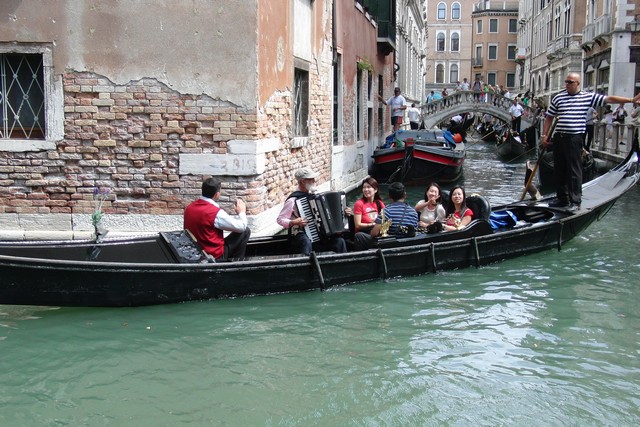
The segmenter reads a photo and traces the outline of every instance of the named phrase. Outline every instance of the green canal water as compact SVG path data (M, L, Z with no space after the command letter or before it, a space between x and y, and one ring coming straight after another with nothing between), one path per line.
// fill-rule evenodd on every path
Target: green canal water
M0 426L564 426L637 426L640 422L640 258L637 251L640 245L640 187L636 187L616 204L609 214L563 248L484 267L342 287L323 291L129 309L95 309L0 306ZM499 163L490 145L470 145L463 179L468 192L482 192L497 204L519 197L524 174L523 163ZM410 197L414 202L422 189L413 188Z

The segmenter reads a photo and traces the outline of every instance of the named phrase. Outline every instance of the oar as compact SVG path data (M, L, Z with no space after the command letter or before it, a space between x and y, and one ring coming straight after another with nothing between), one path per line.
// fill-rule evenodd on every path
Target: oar
M544 154L546 150L546 147L543 147L537 160L533 168L530 176L526 183L523 191L521 195L519 200L521 201L525 198L529 188L536 173L540 163L541 159Z
M531 174L527 181L524 189L519 200L522 201L526 196L527 192L538 169L541 160L546 150L546 145L541 151L539 156L535 164ZM558 119L554 119L547 134L549 139L551 136L555 128Z

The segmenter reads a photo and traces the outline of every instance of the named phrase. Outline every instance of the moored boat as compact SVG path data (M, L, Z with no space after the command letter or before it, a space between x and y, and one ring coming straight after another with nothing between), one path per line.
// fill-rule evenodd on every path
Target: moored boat
M640 180L637 146L620 165L583 186L582 207L577 210L550 207L551 198L534 201L521 201L489 209L481 197L476 197L477 204L469 203L477 218L463 230L432 234L418 233L413 237L402 238L388 237L379 239L376 247L366 251L342 253L313 253L309 256L287 254L287 236L257 238L250 241L245 259L212 264L188 234L181 231L137 238L105 240L98 243L90 241L26 242L0 242L0 304L16 304L62 306L138 306L230 297L310 290L400 276L420 275L439 271L483 265L549 249L561 249L563 244L577 236L593 222L602 218L616 201ZM495 215L513 218L513 223L496 228L491 225Z
M396 132L394 137L397 142L395 146L377 148L373 154L373 164L370 172L379 182L388 182L399 181L403 182L416 181L436 180L440 182L453 182L460 178L466 153L462 135L436 129L437 130L422 130L400 131Z

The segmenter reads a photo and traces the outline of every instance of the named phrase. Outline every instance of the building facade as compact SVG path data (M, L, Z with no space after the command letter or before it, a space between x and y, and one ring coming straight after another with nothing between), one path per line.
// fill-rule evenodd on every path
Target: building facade
M0 134L0 229L7 231L2 237L33 237L25 229L60 230L66 235L91 231L91 215L96 208L95 192L102 194L105 226L112 231L148 231L182 228L182 209L199 195L202 177L215 176L223 180L223 207L230 207L237 196L247 201L249 221L255 235L276 232L275 217L295 184L293 174L299 166L311 166L320 172L321 189L341 190L358 184L366 175L370 154L379 139L385 112L371 94L389 92L395 84L395 0L377 1L377 15L370 14L362 1L310 0L255 0L236 2L194 0L186 7L181 3L158 1L152 9L144 2L89 4L81 0L27 1L0 3L0 14L5 20L0 28L0 61L2 68L2 112ZM383 27L375 19L386 15Z
M473 4L472 21L472 80L478 79L494 87L501 86L512 92L517 87L516 72L516 64L518 25L518 1L490 1L484 0Z
M465 78L472 82L472 28L471 15L473 10L474 0L424 0L424 18L427 23L427 28L425 68L425 81L426 93L432 90L440 91L446 87L450 92L457 83Z
M564 78L569 71L579 71L581 67L582 55L580 45L585 19L585 9L584 2L567 0L561 2L549 0L531 0L524 9L525 13L520 15L520 23L524 24L522 30L531 39L520 42L530 47L522 64L528 75L528 79L523 79L524 90L528 90L547 104L551 96L564 88Z
M394 62L397 86L401 88L405 97L410 102L420 103L424 97L424 86L423 81L425 69L426 27L423 19L422 0L397 0L396 4L397 24L397 48Z
M640 36L639 6L633 0L589 0L585 1L569 0L521 0L520 5L518 25L517 79L520 85L520 91L530 90L546 103L556 93L564 89L564 78L568 72L581 72L583 89L604 93L632 97L640 88L638 67Z
M586 10L586 23L582 35L581 46L584 52L584 59L582 64L583 82L583 88L602 93L633 97L635 93L640 91L640 52L640 6L637 2L624 0L612 1L588 0Z

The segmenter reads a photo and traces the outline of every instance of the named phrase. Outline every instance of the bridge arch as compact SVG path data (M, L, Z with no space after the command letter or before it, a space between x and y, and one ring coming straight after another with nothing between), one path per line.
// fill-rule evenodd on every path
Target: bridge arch
M508 123L512 120L509 110L514 100L497 94L491 93L480 93L469 91L458 91L453 94L439 100L421 106L421 117L426 128L433 128L439 123L458 114L462 114L468 112L473 112L477 115L483 115L487 113L495 117ZM535 121L535 109L523 105L524 109L521 125L524 130L533 125Z

